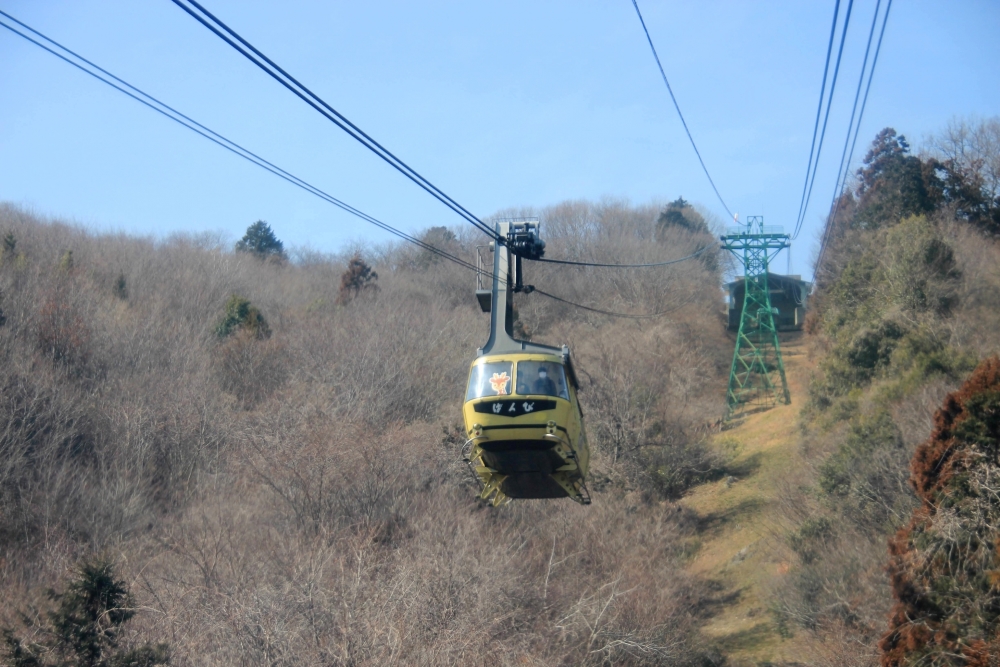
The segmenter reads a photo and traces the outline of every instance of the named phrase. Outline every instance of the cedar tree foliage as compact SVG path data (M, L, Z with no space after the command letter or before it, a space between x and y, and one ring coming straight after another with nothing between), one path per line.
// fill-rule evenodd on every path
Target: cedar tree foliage
M267 339L271 334L268 323L258 308L252 305L250 301L243 297L233 294L226 303L224 315L216 327L216 335L220 338L225 338L239 330L244 330L257 339Z
M909 154L910 148L905 136L896 134L893 128L884 128L876 137L864 160L864 166L857 171L859 205L854 225L867 229L874 229L893 224L905 217L922 214L934 210L943 197L942 184L936 172L936 163Z
M167 644L143 645L130 649L120 647L123 626L136 614L125 581L116 578L113 566L109 561L99 558L82 563L74 579L61 594L51 590L49 596L58 606L47 614L47 623L40 623L25 616L25 623L34 640L19 639L11 628L3 631L3 654L0 658L0 664L11 667L150 667L169 663L170 655Z
M901 667L905 665L989 667L1000 652L1000 439L1000 357L995 356L982 362L959 390L948 395L935 416L935 427L929 440L918 447L911 464L911 483L921 502L908 525L899 531L890 543L890 574L895 602L890 619L890 629L880 642L882 667Z
M670 233L672 228L679 228L696 233L710 233L704 218L682 197L670 203L659 215L656 223L657 237L661 239Z
M235 244L235 251L249 253L261 259L286 259L283 244L276 236L270 226L264 221L258 220L247 228L246 232L242 239Z

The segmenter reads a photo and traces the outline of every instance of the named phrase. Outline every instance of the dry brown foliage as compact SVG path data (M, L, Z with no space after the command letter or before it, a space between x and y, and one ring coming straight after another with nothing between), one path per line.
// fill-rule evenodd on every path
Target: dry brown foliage
M911 481L921 502L908 525L899 531L890 543L890 572L895 603L890 620L890 629L880 642L882 666L893 667L921 663L931 665L971 665L989 667L1000 653L1000 598L997 594L1000 534L1000 485L997 481L1000 465L1000 356L985 360L959 390L948 395L935 417L935 428L930 438L917 449L911 466Z
M83 555L97 551L114 554L140 606L131 640L170 643L174 664L346 665L703 664L718 657L693 634L706 611L704 583L684 575L681 542L689 529L665 497L682 492L684 479L665 494L648 462L698 470L707 462L704 425L720 416L729 345L723 333L718 267L698 260L651 271L558 270L547 265L529 265L529 281L560 296L608 309L640 313L674 308L668 318L620 322L569 308L535 294L518 298L520 318L536 340L571 344L582 379L582 402L592 428L594 504L586 509L568 502L526 501L497 510L482 506L454 438L441 438L456 422L469 362L487 335L488 318L476 306L471 274L405 246L361 249L365 262L378 270L379 290L339 304L341 279L352 257L296 252L287 264L259 262L211 235L150 239L95 234L0 205L0 227L15 239L18 259L0 263L5 324L0 327L0 573L0 627L11 624L18 609L45 608L44 590L57 584ZM550 252L559 257L648 261L687 254L712 238L682 230L654 239L658 207L573 202L540 212ZM238 332L220 341L214 330L232 294L245 296L265 316L273 335L265 339ZM478 239L463 231L447 238L449 250L471 259ZM72 250L73 269L59 268L67 248Z

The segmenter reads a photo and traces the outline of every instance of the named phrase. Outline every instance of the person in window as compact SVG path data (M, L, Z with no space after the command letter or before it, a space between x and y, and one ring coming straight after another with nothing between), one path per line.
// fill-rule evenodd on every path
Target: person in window
M557 394L555 383L548 375L546 367L540 366L538 372L538 377L534 383L534 393L553 396Z

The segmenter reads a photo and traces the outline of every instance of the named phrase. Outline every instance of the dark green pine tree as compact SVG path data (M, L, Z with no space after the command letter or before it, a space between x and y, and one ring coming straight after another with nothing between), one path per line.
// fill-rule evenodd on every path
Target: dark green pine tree
M262 259L274 258L285 259L283 244L276 236L270 226L264 220L259 220L248 227L244 237L236 243L235 250L239 252L245 252L250 253Z
M84 563L63 593L50 592L50 597L58 606L48 614L48 623L44 625L33 623L24 617L37 641L29 642L18 638L12 629L3 630L0 664L11 667L151 667L170 663L170 654L167 644L144 645L131 649L119 647L122 628L135 614L133 603L125 582L116 578L113 566L109 561L98 558Z

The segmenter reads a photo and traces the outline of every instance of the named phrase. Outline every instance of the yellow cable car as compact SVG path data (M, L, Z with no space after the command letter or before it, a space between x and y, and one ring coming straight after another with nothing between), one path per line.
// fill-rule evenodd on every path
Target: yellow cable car
M463 411L464 422L468 438L463 453L482 485L481 497L496 506L514 498L549 498L568 497L583 504L590 504L590 497L585 485L589 456L581 409L577 397L578 384L567 347L557 348L514 339L512 333L512 292L521 289L520 255L511 256L510 248L538 252L545 246L537 236L537 222L500 221L496 224L497 237L508 240L505 245L494 247L493 290L476 292L484 309L491 311L491 335L487 344L472 363ZM491 304L507 304L494 309Z

